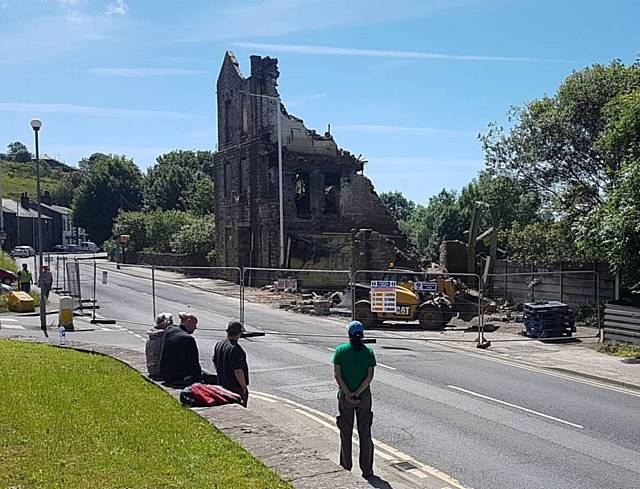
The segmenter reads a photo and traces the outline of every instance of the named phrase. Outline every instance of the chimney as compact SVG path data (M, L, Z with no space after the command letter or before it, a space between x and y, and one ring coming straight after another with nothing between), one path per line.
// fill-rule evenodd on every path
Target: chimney
M251 76L256 75L259 73L261 66L262 57L258 55L251 55L250 58L251 72Z
M52 203L52 197L50 193L50 191L46 190L41 196L41 203L45 205L51 205Z
M20 197L20 206L26 209L30 209L30 200L27 193L25 192L23 192Z

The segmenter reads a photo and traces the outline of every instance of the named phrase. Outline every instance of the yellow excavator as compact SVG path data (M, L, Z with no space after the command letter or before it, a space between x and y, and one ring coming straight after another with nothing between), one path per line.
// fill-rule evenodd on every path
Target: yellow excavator
M355 318L363 324L365 328L372 328L381 325L384 321L405 322L418 322L423 329L432 330L444 329L454 316L465 321L469 321L478 315L478 298L469 292L463 284L455 279L441 275L434 275L429 279L429 273L417 273L413 271L395 268L391 268L383 275L383 281L396 281L395 294L396 309L395 313L387 312L373 312L371 306L371 286L364 284L356 284Z

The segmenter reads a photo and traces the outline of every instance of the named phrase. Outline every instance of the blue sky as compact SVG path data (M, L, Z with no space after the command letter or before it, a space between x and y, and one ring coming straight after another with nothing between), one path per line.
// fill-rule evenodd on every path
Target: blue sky
M96 151L126 154L143 169L154 163L156 155L175 149L216 149L215 81L226 49L234 50L246 75L251 53L279 58L281 96L290 113L304 119L307 126L324 133L329 122L338 145L370 161L365 170L378 191L399 190L420 204L443 188L461 188L484 166L478 135L492 119L505 124L508 108L552 92L572 70L618 58L630 64L640 49L640 2L629 0L610 1L492 0L210 0L0 0L0 146L19 139L32 147L31 117L42 118L41 151L72 164Z

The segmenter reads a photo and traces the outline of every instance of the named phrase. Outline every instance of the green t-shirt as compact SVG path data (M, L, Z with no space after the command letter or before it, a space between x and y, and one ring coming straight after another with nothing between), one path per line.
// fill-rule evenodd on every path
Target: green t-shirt
M377 366L374 351L366 344L360 351L356 351L348 342L338 346L335 350L332 363L341 367L342 378L351 391L356 390L366 378L369 368ZM368 386L362 395L370 395L370 390ZM339 395L343 396L344 393L339 388Z

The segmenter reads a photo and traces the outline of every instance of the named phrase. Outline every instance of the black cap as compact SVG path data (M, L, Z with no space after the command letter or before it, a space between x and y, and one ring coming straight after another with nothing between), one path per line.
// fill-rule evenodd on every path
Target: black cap
M239 321L233 320L228 323L227 329L226 327L226 332L232 335L232 336L236 336L241 334L243 330L243 326L242 325Z

